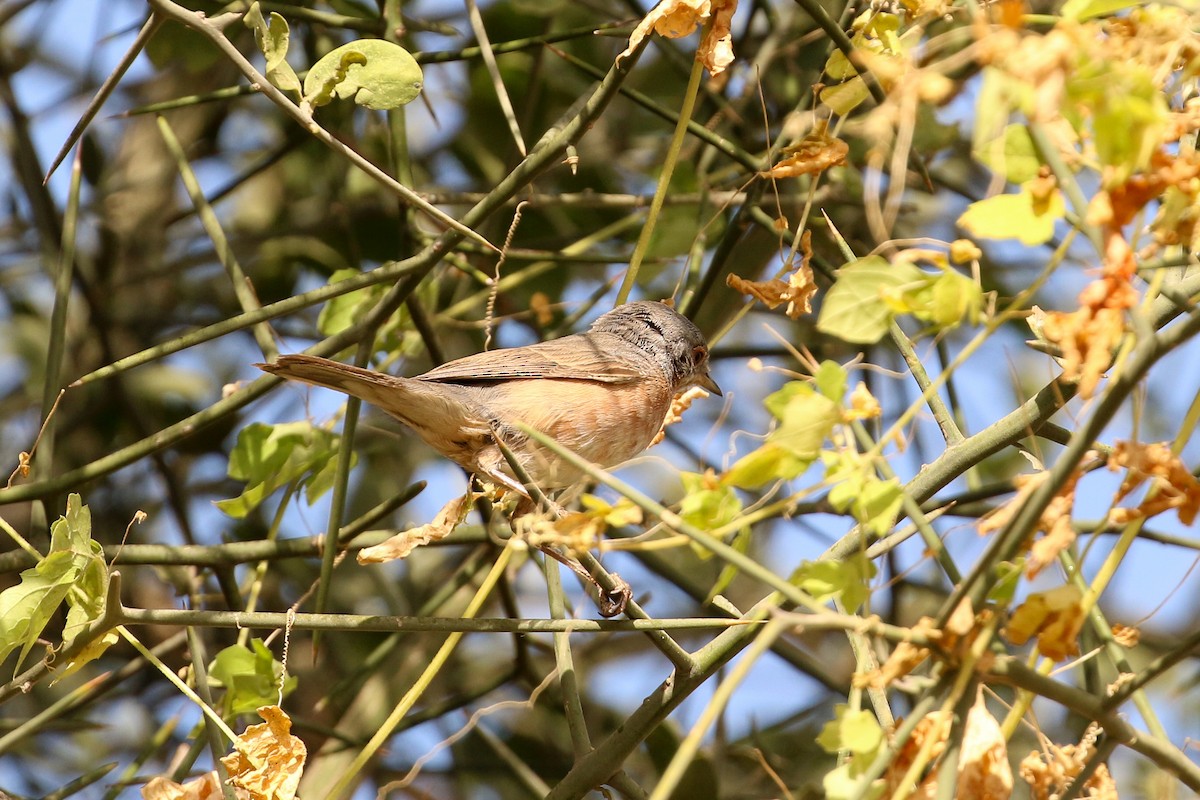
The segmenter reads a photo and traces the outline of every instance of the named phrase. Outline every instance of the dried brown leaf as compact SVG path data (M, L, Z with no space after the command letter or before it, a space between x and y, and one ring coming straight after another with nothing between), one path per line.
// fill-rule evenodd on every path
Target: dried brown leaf
M1082 606L1083 595L1080 589L1071 583L1052 590L1031 594L1013 613L1003 631L1004 636L1016 645L1022 645L1036 634L1039 651L1048 658L1059 661L1078 654L1078 636L1085 618Z
M379 544L365 548L356 555L359 564L382 563L406 557L419 546L445 538L465 519L471 508L473 502L481 495L469 490L466 494L452 499L439 511L432 522L399 533Z
M617 57L617 61L631 54L644 38L652 32L671 38L684 38L712 18L712 23L699 46L697 56L713 76L720 74L733 60L731 24L738 0L662 0L635 28L630 37L627 48Z
M162 777L155 777L142 787L141 794L143 800L223 800L224 795L216 771L212 771L196 779L180 784ZM249 796L239 791L239 796Z
M943 752L951 729L952 715L943 709L928 714L917 723L911 736L889 765L885 774L886 790L883 796L891 796L903 785L906 791L915 787L904 786L904 778L928 740L929 742L928 763L933 763ZM917 798L933 798L936 794L936 771L928 777L907 796Z
M246 791L250 800L291 800L295 798L307 754L305 743L290 733L291 719L278 706L264 706L257 711L264 723L247 727L234 743L234 752L220 759L230 775L229 783L236 788Z
M824 124L815 128L796 144L784 150L782 159L769 169L760 173L763 177L778 178L789 178L818 173L846 163L849 147L846 142L828 134Z
M1139 517L1147 518L1171 509L1176 509L1180 521L1185 525L1192 525L1200 511L1200 482L1166 443L1142 443L1118 441L1106 463L1110 471L1125 468L1128 472L1114 498L1114 504L1121 501L1148 479L1153 481L1152 488L1137 509L1114 517L1122 522Z
M778 278L774 278L767 281L751 281L731 273L726 276L726 284L736 292L749 296L773 309L786 302L789 289L788 283Z
M552 322L554 316L550 299L546 293L539 291L535 291L530 298L530 309L534 314L535 320L540 327L546 327Z
M968 797L974 800L1007 800L1013 792L1013 775L1009 765L1005 738L999 724L986 707L981 687L975 703L967 715L960 755L956 792L961 797Z
M877 689L888 689L893 682L909 674L927 658L930 652L927 647L907 641L902 641L897 644L884 664L874 670L854 675L854 685L860 688L867 687ZM928 637L935 637L940 635L933 618L924 615L912 628L913 633Z
M1059 553L1072 544L1077 536L1071 521L1071 515L1075 500L1075 491L1081 473L1075 472L1062 486L1043 512L1033 531L1044 533L1044 537L1031 542L1031 554L1026 565L1026 576L1033 578L1048 565L1055 561ZM1012 499L979 521L978 528L980 534L988 534L1002 529L1008 525L1019 510L1027 504L1031 496L1045 481L1050 474L1047 470L1035 473L1015 476L1014 483L1017 490Z
M662 441L665 436L665 431L668 426L678 423L682 419L682 415L687 411L695 400L708 397L710 393L701 387L694 386L679 394L674 398L660 429L650 444L650 447Z
M1131 648L1136 646L1140 639L1140 629L1136 627L1119 624L1112 625L1113 639L1121 646L1127 648Z
M808 259L805 259L796 270L792 272L786 281L776 278L766 281L752 281L733 274L726 275L726 284L736 292L752 297L772 309L787 303L786 314L793 319L812 312L811 300L818 289Z
M976 616L973 607L973 603L969 597L964 597L957 605L947 621L945 629L945 633L958 637L962 637L972 632L975 627Z
M1030 786L1030 794L1033 800L1050 800L1059 796L1088 763L1095 751L1095 745L1100 729L1093 722L1085 732L1080 744L1060 746L1047 742L1044 752L1034 751L1024 758L1019 765L1019 776ZM1092 775L1084 784L1083 791L1078 795L1091 800L1117 800L1118 796L1114 780L1105 764L1100 764Z

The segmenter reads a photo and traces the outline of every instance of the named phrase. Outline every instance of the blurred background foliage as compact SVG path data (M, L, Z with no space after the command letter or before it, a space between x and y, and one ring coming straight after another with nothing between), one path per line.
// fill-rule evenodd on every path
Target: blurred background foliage
M280 112L209 39L171 20L158 28L62 166L43 184L51 160L150 14L141 0L0 0L0 448L10 470L33 445L56 391L79 377L244 311L212 238L202 225L152 111L158 110L177 138L259 303L267 305L420 253L442 230ZM871 368L854 372L882 402L884 429L921 395L894 346L852 346L726 288L727 274L763 281L789 268L790 226L810 230L820 301L837 266L882 246L940 246L962 236L954 223L966 206L1005 186L971 154L982 61L962 58L941 97L896 109L913 134L903 176L867 167L885 142L869 100L838 124L848 160L818 178L767 180L758 175L829 112L813 95L835 45L809 5L781 0L743 0L733 21L734 66L702 83L693 118L724 145L687 137L633 297L677 299L712 339L715 373L727 396L698 402L662 445L620 475L668 506L685 493L678 471L721 470L755 448L772 421L761 400L805 369L795 351L846 364L863 351ZM239 431L254 422L311 421L341 431L341 397L284 386L255 402L214 414L214 404L257 379L263 349L247 326L65 392L38 448L31 473L0 492L2 518L42 550L70 492L80 492L92 513L92 536L118 558L128 608L311 610L322 561L313 538L329 527L329 495L312 505L291 486L236 520L212 505L245 489L226 472ZM496 343L507 347L577 330L610 306L642 226L687 83L696 42L655 37L571 153L578 158L527 177L475 230L497 246L511 236L495 307ZM441 0L389 2L262 3L288 20L297 71L350 38L392 36L416 55L426 74L420 99L386 114L339 102L316 111L318 125L456 218L513 175L523 160L463 4ZM505 798L544 794L578 763L548 635L469 635L380 754L360 775L365 798L436 750L415 781L392 796ZM122 642L69 680L5 689L0 735L0 788L14 796L134 797L150 775L189 776L212 768L197 709ZM843 632L793 631L755 666L674 792L676 798L816 796L837 759L814 741L849 690L856 659ZM646 9L639 2L497 0L478 9L526 148L579 112ZM443 638L437 633L328 632L314 653L311 632L292 632L288 652L295 689L284 703L311 755L303 797L322 796L426 665ZM375 365L408 375L484 347L494 252L467 240L438 260L368 347ZM332 575L327 612L457 617L495 555L495 540L475 517L445 544L383 568L341 562ZM461 473L378 413L368 411L359 424L343 519L377 532L423 523L466 485ZM1180 526L1162 523L1173 543L1138 541L1104 601L1112 619L1143 624L1139 664L1195 632L1194 543ZM594 744L615 735L672 669L643 634L574 634L577 691ZM943 391L965 433L982 432L1056 377L1054 361L1022 344L1032 334L1019 318L997 328ZM826 504L819 469L778 490L743 493L745 506L794 494L798 505L766 516L735 544L783 578L854 528L854 519ZM721 616L707 600L725 564L687 547L638 550L604 555L653 617ZM986 453L940 492L962 505L935 524L965 572L984 548L970 524L1012 491L1012 476L1056 455L1067 432ZM916 538L880 556L869 611L902 626L935 612L952 586ZM1192 347L1172 355L1116 417L1110 437L1173 438L1198 385ZM845 31L862 12L891 15L920 41L968 49L990 11L972 2L822 5ZM652 789L722 678L719 671L633 746L616 787L627 797ZM363 318L393 283L270 320L280 352L297 352ZM989 242L967 274L998 298L1011 298L1043 271L1066 229L1041 248ZM189 644L174 625L134 627L174 671L248 637L245 631L198 625ZM528 556L508 570L484 616L547 617L546 580ZM1154 693L1171 742L1200 735L1190 660ZM947 448L930 413L920 413L889 452L889 467L906 482ZM1071 310L1098 260L1079 239L1031 302ZM1174 796L1156 767L1118 750L1118 780L1132 796ZM948 329L917 341L918 357L935 376L975 331ZM1055 742L1077 742L1087 720L1047 703L1037 723ZM905 184L896 220L882 235L867 211L872 190ZM1029 38L1046 34L1061 7L1007 2ZM732 607L748 609L766 593L761 582L741 576L720 588ZM1076 513L1100 517L1116 480L1099 474ZM235 21L222 29L232 45L262 68L252 31ZM72 162L81 170L78 227L64 245ZM241 559L224 545L278 539L301 544ZM74 265L64 319L55 322L55 283L66 257ZM6 586L30 564L4 539ZM575 613L595 618L593 603L564 572ZM63 336L62 366L49 376L48 342ZM245 7L193 1L182 4L214 16ZM159 445L159 432L194 416L194 428ZM896 716L906 714L920 682L894 695ZM676 636L691 651L714 636L698 630ZM1027 753L1038 741L1026 726L1010 752ZM1077 401L1057 421L1069 431L1085 411ZM416 500L394 507L416 480L428 481ZM1175 108L1189 89L1182 84L1163 89ZM1071 674L1090 689L1100 677Z

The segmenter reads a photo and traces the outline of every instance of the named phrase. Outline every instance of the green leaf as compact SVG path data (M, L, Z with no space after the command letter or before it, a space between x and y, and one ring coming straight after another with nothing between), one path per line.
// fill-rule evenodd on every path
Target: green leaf
M66 596L79 573L79 567L68 552L59 552L46 557L37 566L21 572L19 584L0 593L0 662L18 648L22 648L17 663L18 669L53 614Z
M748 490L754 490L778 480L790 480L802 474L813 462L816 456L802 457L777 444L765 443L764 445L738 459L722 477L722 481L732 486Z
M793 380L785 384L779 389L767 396L764 401L764 406L777 420L783 420L792 401L809 397L813 394L813 387L808 383L801 380Z
M334 297L325 303L318 316L317 325L319 332L326 336L332 336L350 327L361 319L361 313L377 301L387 287L371 286ZM357 269L339 269L330 276L327 285L332 285L362 274Z
M1110 15L1116 12L1142 4L1142 0L1067 0L1061 8L1060 13L1063 19L1073 20L1079 22L1085 21L1092 18Z
M886 535L894 525L903 501L903 490L897 478L880 480L867 461L826 452L825 457L827 468L826 480L834 484L827 498L834 508L842 512L849 511L867 531L877 536Z
M840 704L835 707L835 718L825 724L816 741L827 753L836 753L847 751L857 758L868 762L884 741L883 731L872 712L864 710L852 711L846 704Z
M894 525L903 502L903 489L897 477L886 480L870 480L865 485L850 507L857 521L869 532L877 536L883 536L890 532Z
M988 600L1006 607L1010 604L1016 592L1020 579L1025 567L1025 559L1021 558L1014 562L1005 561L996 566L996 580L988 594Z
M685 472L680 474L685 492L680 508L680 517L689 524L699 529L707 531L722 527L733 521L742 509L742 503L732 486L721 483L710 474L691 473Z
M831 79L835 81L841 81L859 74L850 61L842 50L835 48L829 56L825 64L824 69L825 74Z
M725 591L739 571L738 567L731 563L726 563L720 572L716 581L708 593L705 603L709 602L715 597ZM751 530L748 526L740 529L729 543L737 552L745 554L748 550L751 538Z
M1028 245L1037 245L1048 241L1053 235L1055 222L1063 218L1065 206L1060 192L1056 188L1045 203L1038 203L1026 185L1019 193L999 195L972 203L958 220L958 224L968 231L976 238L999 239L1017 239Z
M825 774L822 780L825 800L880 800L888 789L884 780L875 780L863 793L858 785L858 779L861 772L865 768L860 761L855 760L841 764Z
M834 112L840 116L844 116L870 97L870 92L862 76L855 76L846 82L826 87L820 91L820 100Z
M340 437L327 430L316 427L305 421L275 425L253 423L242 430L230 458L228 473L230 477L247 483L246 489L236 498L216 502L217 507L232 518L243 518L276 490L294 481L299 481L307 490L307 497L310 505L331 487Z
M844 367L836 362L826 360L821 362L814 375L815 384L820 394L836 403L841 403L846 390L848 375Z
M978 323L983 307L983 293L981 287L973 280L951 269L946 269L933 280L928 306L915 312L918 318L931 323L939 330L951 329L965 320L973 325Z
M260 638L251 640L251 649L241 645L231 645L218 653L209 667L209 680L212 685L226 689L226 707L234 714L250 713L265 705L277 704L280 696L280 682L284 673L282 663L276 659ZM287 696L297 685L296 676L288 676L283 686L283 695Z
M343 99L351 99L358 104L374 110L387 110L397 108L411 102L419 95L423 85L422 71L414 58L403 48L391 42L379 39L365 39L348 43L332 50L315 63L304 80L304 97L312 106L319 106L331 101L334 96Z
M1092 110L1092 123L1096 152L1102 164L1114 167L1114 174L1104 176L1109 185L1123 183L1133 172L1148 168L1153 154L1160 144L1170 116L1165 97L1148 68L1136 65L1115 65L1105 63L1095 79L1080 76L1089 85L1080 98L1080 104ZM1067 92L1071 95L1073 88L1069 81Z
M55 524L54 529L62 532L59 542L68 542L77 562L81 565L81 572L66 597L68 608L62 636L64 648L72 646L95 623L103 619L107 610L107 597L109 585L109 570L100 544L91 538L90 510L83 505L79 494L71 494L68 498L66 515ZM83 666L101 655L120 638L110 629L94 639L55 672L54 683L73 674Z
M834 427L841 419L840 404L815 391L810 384L800 381L792 381L766 399L765 404L768 409L781 423L767 436L766 443L785 450L800 460L810 461L816 457Z
M70 597L71 608L68 613L66 635L67 641L73 640L90 622L103 615L103 597L107 587L107 570L99 544L92 540L90 511L78 494L73 493L68 497L66 514L55 522L51 529L50 553L35 566L21 573L19 583L0 593L0 662L19 647L18 668L62 602ZM100 597L98 610L94 596L98 593ZM73 589L78 589L78 597L73 596Z
M103 556L103 550L98 542L90 541L90 555L85 557L81 573L67 599L69 607L63 631L63 645L69 646L94 623L102 619L105 615L109 578L108 568ZM86 660L75 659L63 677L99 655L106 647L97 652L92 652Z
M885 293L902 291L906 286L922 286L927 277L919 268L908 264L890 264L884 257L870 256L847 264L838 270L836 280L825 297L816 326L823 333L850 343L869 344L877 342L887 331L895 312L888 306Z
M290 32L286 21L279 13L271 12L269 24L264 18L257 2L253 2L242 20L246 26L254 31L256 42L266 59L265 75L272 84L282 90L300 93L301 86L298 76L286 60L289 44Z
M1021 184L1038 176L1042 161L1038 156L1026 125L1013 123L1005 126L1001 135L990 141L976 146L972 153L974 157L994 172L1005 176L1008 181L1015 184Z
M357 323L372 309L387 292L389 287L384 285L375 285L339 295L326 302L318 316L317 325L319 331L326 336L335 335ZM392 354L406 348L407 334L411 333L410 317L406 307L402 306L379 327L376 333L376 348ZM362 274L358 269L337 269L330 277L328 283L332 285ZM415 346L419 341L419 336L413 335L411 344ZM430 282L431 288L436 288L435 282Z
M876 575L876 568L863 552L842 560L825 560L803 563L796 569L791 578L792 583L806 592L819 602L839 599L847 611L852 612L864 604L870 594L870 580Z

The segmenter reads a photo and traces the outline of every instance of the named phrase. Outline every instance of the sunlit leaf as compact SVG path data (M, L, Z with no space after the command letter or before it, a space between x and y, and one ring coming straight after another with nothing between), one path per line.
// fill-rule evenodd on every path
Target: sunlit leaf
M846 704L840 704L835 707L835 718L825 724L821 732L816 738L816 742L828 753L847 751L858 757L869 759L884 742L884 734L875 717L871 712L864 710L852 711Z
M784 449L800 459L811 459L815 457L828 437L833 427L841 418L840 407L838 403L814 390L810 384L802 381L792 381L766 399L765 406L779 421L779 425L768 435L766 443Z
M1092 18L1109 15L1122 10L1143 4L1144 0L1066 0L1060 11L1060 15L1065 19L1069 19L1081 22Z
M294 800L308 753L302 740L291 734L291 719L278 706L268 705L257 710L266 723L248 726L233 744L233 753L220 759L229 774L229 784L257 800Z
M217 507L230 516L241 519L276 490L294 481L306 486L309 504L313 503L332 486L332 472L336 467L335 455L341 438L331 432L304 421L274 425L253 423L242 430L230 458L228 472L231 478L246 482L246 489L236 498L216 502Z
M857 610L870 595L870 581L876 573L875 565L861 552L842 560L822 560L803 563L792 575L791 581L819 602L839 599L848 611Z
M78 585L78 597L70 600L72 607L68 614L68 636L73 639L92 621L103 614L103 599L97 604L93 597L101 587L107 589L107 573L100 545L91 539L91 513L77 493L68 496L66 513L52 525L50 552L37 565L22 572L18 584L0 592L0 662L20 647L18 666L24 659L55 612Z
M870 92L862 76L856 76L843 83L828 86L821 90L819 97L822 102L835 113L842 116L849 114L855 108L870 97Z
M885 300L887 290L900 291L911 285L922 285L925 278L920 269L909 264L892 264L880 256L870 256L850 263L838 270L837 279L826 295L818 318L817 327L821 332L854 344L873 344L886 334L894 313Z
M686 472L679 474L686 493L680 503L680 517L689 524L705 531L720 528L733 521L742 509L742 503L732 486L723 484L710 474L691 473Z
M257 2L253 2L243 18L243 23L254 31L256 42L266 59L265 75L278 89L300 93L301 85L298 76L286 60L289 44L290 32L286 21L279 13L271 12L269 22L264 18Z
M849 511L865 530L877 536L882 536L891 531L903 502L903 489L897 477L884 480L878 478L868 461L827 453L823 456L827 464L826 480L834 484L828 495L829 502L838 510L844 512Z
M846 369L836 362L830 360L826 360L821 362L813 375L818 392L826 398L840 404L846 392L848 376Z
M777 480L790 480L802 474L815 459L815 454L805 457L800 456L791 450L776 444L768 442L738 459L723 476L723 481L735 487L750 490L758 489Z
M1060 191L1054 190L1047 203L1038 203L1027 187L1023 187L1018 193L998 195L970 204L957 222L975 238L992 239L1016 239L1027 245L1043 244L1053 236L1055 223L1064 216L1065 206Z
M396 44L382 39L363 39L345 44L324 55L309 71L304 82L304 98L314 106L323 105L334 98L351 99L358 104L374 110L387 110L397 108L413 101L420 94L423 84L423 75L420 67L408 51Z
M273 654L260 638L253 638L249 648L242 645L232 645L220 651L209 666L208 671L210 682L226 691L225 707L233 714L251 713L262 706L277 703L280 697L280 687L284 672L282 663L275 659ZM297 677L289 675L283 683L282 695L287 696L297 685Z
M1031 594L1012 614L1003 631L1004 636L1015 645L1021 645L1036 635L1040 653L1055 662L1079 654L1078 636L1084 622L1082 590L1072 584L1067 584L1048 591Z

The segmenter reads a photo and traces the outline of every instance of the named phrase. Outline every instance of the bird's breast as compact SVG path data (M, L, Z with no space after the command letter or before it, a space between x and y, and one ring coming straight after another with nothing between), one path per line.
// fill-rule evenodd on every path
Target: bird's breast
M488 389L483 401L502 420L509 422L519 421L550 436L562 445L600 467L616 466L642 452L660 429L672 399L666 379L656 376L624 383L610 384L573 380L539 379L508 381ZM575 470L564 470L558 461L540 448L531 446L527 450L534 460L533 472L552 472L551 483L565 483L579 477Z

